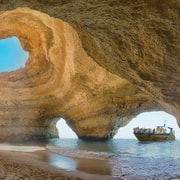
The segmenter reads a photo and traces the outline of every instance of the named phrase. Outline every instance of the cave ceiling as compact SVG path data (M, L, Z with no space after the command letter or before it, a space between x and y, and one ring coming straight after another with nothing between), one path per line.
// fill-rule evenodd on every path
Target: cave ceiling
M130 120L141 112L157 110L162 110L174 115L180 125L180 81L179 40L179 12L180 4L179 0L165 1L159 0L145 1L141 0L125 1L121 0L87 1L81 0L57 1L27 0L11 1L0 0L0 39L17 36L25 50L30 53L25 67L8 73L0 73L0 114L1 140L16 137L28 139L58 136L54 126L58 118L63 117L80 138L104 139L113 137L119 128L127 124Z

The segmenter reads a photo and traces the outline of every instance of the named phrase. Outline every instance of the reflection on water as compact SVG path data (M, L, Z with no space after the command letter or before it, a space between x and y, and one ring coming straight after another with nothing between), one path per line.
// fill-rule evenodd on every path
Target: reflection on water
M76 170L77 165L76 161L71 158L66 157L58 155L59 154L51 153L50 158L50 164L54 166L55 167L68 170L71 171Z
M92 174L110 175L111 175L111 166L109 162L105 160L84 159L78 158L71 158L62 156L55 153L51 153L50 158L50 164L55 167L58 168L64 169L70 171L77 170L86 172Z
M111 163L110 156L107 152L114 147L111 146L113 145L106 142L102 142L84 141L76 139L52 139L48 145L47 144L47 148L53 153L51 153L50 164L58 168L60 168L65 169L70 171L72 170L76 170L86 172L92 174L111 175L112 173Z

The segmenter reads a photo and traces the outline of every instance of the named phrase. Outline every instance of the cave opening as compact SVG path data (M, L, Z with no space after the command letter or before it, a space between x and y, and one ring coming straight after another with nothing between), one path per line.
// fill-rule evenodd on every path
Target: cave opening
M0 39L0 72L8 72L12 71L25 67L25 64L29 56L29 52L28 52L23 49L19 40L16 36L13 36L8 38L2 39Z
M115 138L133 139L135 139L135 137L133 133L133 128L140 126L139 127L149 128L153 128L160 125L164 125L165 122L167 126L172 127L175 131L176 139L180 139L180 129L178 126L176 118L170 114L167 113L163 111L154 111L152 112L145 112L141 113L129 122L126 126L119 129L117 133L114 137Z
M153 128L159 125L163 125L166 121L166 125L171 127L175 130L176 138L176 139L180 139L180 128L179 128L175 117L163 111L154 111L152 112L145 112L141 113L129 122L125 127L121 127L118 131L116 135L115 134L114 139L122 138L125 139L135 139L135 137L133 133L133 128L138 126L141 127L149 128ZM56 128L58 129L59 138L78 138L76 134L74 132L68 125L65 120L61 118L61 119L58 120L56 124Z
M72 129L71 129L63 118L61 118L61 119L57 121L56 126L56 127L58 130L59 138L79 138L77 136Z

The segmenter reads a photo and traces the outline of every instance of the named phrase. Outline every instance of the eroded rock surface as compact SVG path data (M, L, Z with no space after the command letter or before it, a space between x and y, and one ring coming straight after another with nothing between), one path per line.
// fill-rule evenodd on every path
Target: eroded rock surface
M139 1L87 1L68 1L68 3L44 1L26 1L10 2L2 1L1 10L13 9L21 6L25 6L48 13L51 17L44 13L26 8L19 8L15 10L1 12L0 17L0 39L12 36L17 36L20 40L25 50L29 51L30 55L25 67L14 72L0 74L0 140L25 139L56 137L57 133L55 126L57 119L61 117L65 118L70 126L80 138L105 139L114 136L118 129L126 124L135 116L141 112L153 110L163 110L174 115L180 124L180 90L179 41L178 30L179 26L178 15L178 1L153 1L149 2Z

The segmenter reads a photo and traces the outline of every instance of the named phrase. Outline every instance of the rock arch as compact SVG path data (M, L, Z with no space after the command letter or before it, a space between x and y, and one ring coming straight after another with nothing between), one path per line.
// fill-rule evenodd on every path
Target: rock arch
M88 43L88 38L82 39L82 32L78 37L78 33L67 23L59 19L51 17L44 13L27 8L19 8L11 11L5 11L0 14L0 33L0 38L4 38L12 36L17 36L20 40L24 48L30 53L29 58L24 68L8 73L0 73L0 94L4 94L0 98L0 140L14 139L18 138L23 140L56 137L58 136L55 125L58 119L62 117L67 120L68 124L76 133L80 138L87 139L105 139L113 137L119 128L127 123L140 112L144 111L161 109L174 114L179 119L179 113L178 88L175 92L177 98L170 96L164 96L169 92L164 89L166 85L164 81L159 84L153 82L153 73L149 74L148 68L149 64L145 62L141 66L135 66L133 59L126 58L120 55L120 57L112 56L112 59L121 59L113 64L106 62L110 58L109 51L105 52L99 43L98 39ZM172 87L179 82L179 76L175 77L173 75ZM158 64L158 69L153 65L155 72L158 70L162 79L163 66L161 70ZM87 49L88 44L97 48L97 58L95 48ZM111 44L106 38L104 42ZM146 78L142 73L147 73ZM124 49L124 56L127 52ZM152 60L157 59L152 56ZM159 78L155 75L154 79ZM140 56L138 54L135 60ZM91 36L89 40L93 40ZM87 42L86 46L83 45Z

